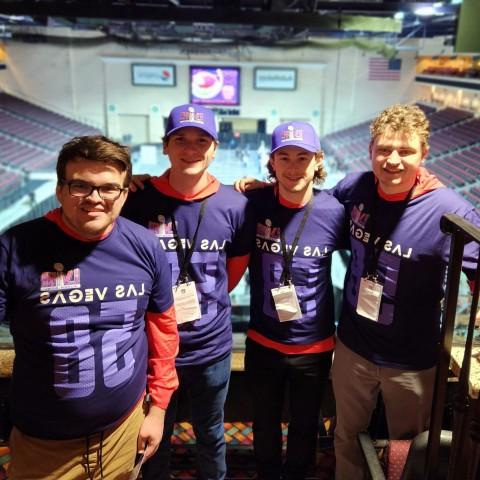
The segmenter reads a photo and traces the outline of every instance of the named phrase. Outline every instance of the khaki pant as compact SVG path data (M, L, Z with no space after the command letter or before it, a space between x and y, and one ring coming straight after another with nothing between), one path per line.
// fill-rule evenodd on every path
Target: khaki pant
M357 439L357 433L367 430L373 412L375 408L379 391L381 391L384 402L390 439L411 439L417 434L428 429L435 377L435 368L418 371L408 371L377 366L350 350L341 342L337 340L332 371L332 381L336 402L337 421L334 438L336 461L336 480L360 480L365 478L365 463Z
M9 440L11 455L11 462L8 471L8 480L33 480L37 479L56 480L87 480L91 479L120 480L127 480L133 467L137 450L137 437L145 415L141 401L127 418L120 424L99 434L95 434L88 437L68 440L45 440L26 435L14 427Z

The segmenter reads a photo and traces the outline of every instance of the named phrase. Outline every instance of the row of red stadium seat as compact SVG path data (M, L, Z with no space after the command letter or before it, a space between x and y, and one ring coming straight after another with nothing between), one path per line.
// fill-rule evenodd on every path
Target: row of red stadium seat
M0 95L0 108L15 113L24 117L54 128L71 136L82 135L87 135L99 133L98 129L92 127L37 106L15 97L2 92Z

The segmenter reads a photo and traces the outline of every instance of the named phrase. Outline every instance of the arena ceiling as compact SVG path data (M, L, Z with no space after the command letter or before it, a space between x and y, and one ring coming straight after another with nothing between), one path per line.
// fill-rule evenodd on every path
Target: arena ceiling
M349 38L353 37L392 36L397 38L444 36L455 36L459 8L458 0L449 0L442 4L429 2L380 0L325 1L313 0L63 0L0 0L0 22L6 31L10 28L13 35L21 36L23 31L17 27L48 26L68 26L76 30L96 30L108 37L120 40L143 43L167 42L192 42L200 44L225 43L263 45L288 44L304 42L316 37L332 37ZM428 14L421 16L421 9Z

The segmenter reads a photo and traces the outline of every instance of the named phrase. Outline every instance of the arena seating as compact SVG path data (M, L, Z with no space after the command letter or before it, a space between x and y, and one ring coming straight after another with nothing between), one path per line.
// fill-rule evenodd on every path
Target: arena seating
M70 138L70 135L65 134L28 119L25 119L9 112L0 109L0 132L8 135L12 138L25 141L32 145L39 146L47 149L53 151L57 150L64 143Z
M462 193L464 197L475 205L479 206L480 204L480 188L476 187L474 187L469 190L462 192Z
M325 137L325 141L329 143L335 143L345 141L350 141L359 138L363 137L367 134L368 136L368 129L370 122L363 122L363 123L356 125L352 127L335 132Z
M436 111L428 115L430 123L430 127L432 132L448 126L453 125L462 121L473 117L473 114L470 112L458 109L447 107L447 108Z
M473 144L479 141L480 137L480 118L473 118L451 126L434 131L431 136L430 141L431 146L430 151L430 156L435 157L462 147Z
M14 172L7 170L0 166L0 189L2 193L6 194L10 193L21 186L22 182L22 176Z
M0 108L7 111L17 114L23 117L34 121L43 125L51 127L70 136L87 135L99 133L98 129L86 125L77 121L47 110L5 93L0 93Z
M426 115L429 115L435 112L436 110L436 108L432 106L421 103L417 103L417 107L418 106L424 111Z
M7 165L20 168L25 172L54 167L56 159L56 152L46 150L38 146L30 145L2 135L0 133L0 162Z
M363 123L328 135L321 139L322 147L327 155L335 158L340 170L351 171L359 171L364 170L369 167L368 156L368 147L370 138L369 129L370 122L363 122Z
M0 92L0 207L5 208L30 190L29 184L31 175L41 171L53 172L58 152L62 145L75 135L100 134L99 130L45 109L31 104L19 98Z
M447 179L451 179L458 186L463 186L467 184L474 183L479 179L480 173L480 156L477 158L471 148L467 148L458 151L452 152L437 158L433 158L428 162L427 167L433 172Z
M430 141L431 148L426 167L433 173L438 176L440 180L448 186L455 188L467 199L475 205L480 206L480 118L473 118L438 131L433 134Z
M17 199L23 183L22 175L6 169L0 166L0 209L4 208Z

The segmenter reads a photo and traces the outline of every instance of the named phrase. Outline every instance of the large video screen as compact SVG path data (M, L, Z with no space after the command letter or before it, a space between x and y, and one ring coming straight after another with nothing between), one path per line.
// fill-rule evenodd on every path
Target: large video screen
M240 69L236 67L198 66L190 66L190 102L194 104L213 105L236 106L240 104Z

